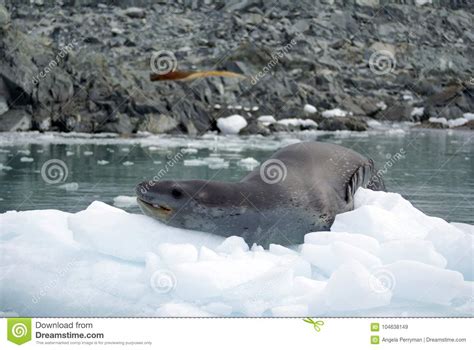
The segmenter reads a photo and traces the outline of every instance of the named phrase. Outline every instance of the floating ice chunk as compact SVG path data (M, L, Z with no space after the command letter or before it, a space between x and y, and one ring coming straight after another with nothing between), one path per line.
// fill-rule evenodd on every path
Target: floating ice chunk
M203 245L200 249L199 256L199 260L202 261L213 261L223 259L225 258L220 256L214 251L204 246Z
M249 250L249 246L248 245L242 237L234 236L232 236L227 238L217 247L216 251L219 252L227 254L231 254L237 252L244 252Z
M98 160L97 163L99 165L106 165L110 163L106 160Z
M229 316L231 315L233 310L232 306L229 305L225 303L219 302L212 302L202 307L203 310L212 314L222 316Z
M221 105L219 104L215 104L214 107L214 109L218 110L221 109Z
M31 151L29 150L18 150L17 153L19 154L30 155L31 153Z
M474 225L471 225L463 223L455 222L451 222L450 224L460 230L464 232L469 234L474 235Z
M294 305L286 305L274 307L271 309L272 315L272 316L277 317L304 317L308 315L308 306L305 304L296 304Z
M330 229L339 232L349 231L360 234L365 234L373 237L379 241L384 241L396 239L407 238L412 234L399 224L399 221L393 213L372 205L364 205L352 211L336 215L335 221Z
M181 149L181 152L187 154L194 154L198 153L198 149L194 148L185 148Z
M434 303L438 304L449 305L454 298L466 296L472 296L472 291L469 283L465 282L461 273L454 271L442 269L418 262L412 261L400 261L387 265L383 267L393 274L393 297L399 299L404 299L426 303Z
M126 161L122 163L124 166L129 166L134 165L134 163L130 161Z
M74 155L75 153L71 151L66 151L66 156L69 156L67 157Z
M270 244L269 246L269 250L272 254L279 255L297 255L297 252L286 247L276 244Z
M20 160L22 162L33 162L34 160L33 158L27 157L21 157Z
M389 241L382 244L379 255L383 263L392 263L401 260L412 260L435 266L441 268L446 268L447 262L445 258L435 250L434 245L428 241L417 239L409 239L407 240L399 240Z
M191 244L177 244L163 243L158 246L158 253L162 261L168 266L175 265L181 263L189 263L196 262L198 258L198 252L195 246Z
M344 117L348 115L348 112L340 109L338 108L334 108L336 109L327 110L323 112L322 111L322 116L326 118L339 117Z
M251 171L252 170L260 164L256 159L249 157L250 158L246 158L239 160L237 164L241 167L246 169L247 170Z
M239 115L230 115L232 116L219 118L217 121L217 126L221 132L221 133L225 135L237 134L241 131L240 130L247 126L248 124L245 118Z
M343 242L335 242L328 245L303 244L301 250L302 257L321 270L328 275L330 275L343 264L354 260L359 262L368 268L370 268L381 265L381 262L379 258L369 253L364 250Z
M188 303L169 302L164 304L157 309L156 314L159 317L212 317L213 315L207 312L192 304Z
M0 164L0 171L5 170L5 171L13 169L12 168L12 167L5 165L4 166L1 162Z
M361 310L384 306L389 304L391 300L392 294L389 289L383 290L379 290L373 287L371 283L374 277L363 265L356 261L352 261L343 265L331 275L326 287L321 294L321 297L314 300L310 308L310 312L317 312L320 310L338 311Z
M82 153L86 156L90 156L94 154L94 152L90 151L85 151Z
M327 232L321 231L319 232L313 232L306 234L304 238L304 242L307 243L319 245L325 245L330 244L336 242L343 242L367 251L368 252L375 255L378 255L380 246L377 240L373 238L366 235L360 234L351 233L343 232Z
M162 243L190 243L200 248L204 244L212 249L222 242L222 238L211 234L174 228L163 224L151 218L141 215L128 213L122 210L101 202L95 201L85 210L69 216L68 221L68 227L74 234L74 238L83 245L93 250L125 260L141 262L145 261L146 252L157 252L157 247ZM109 220L104 220L105 216Z
M63 189L67 191L77 191L79 188L79 184L75 182L70 182L72 183L66 183L58 186L58 188Z
M183 161L184 166L206 166L207 164L207 162L201 159L187 159Z
M118 196L113 199L114 203L114 207L115 206L122 208L126 208L131 207L138 206L137 202L137 198L134 196L127 196L122 195Z

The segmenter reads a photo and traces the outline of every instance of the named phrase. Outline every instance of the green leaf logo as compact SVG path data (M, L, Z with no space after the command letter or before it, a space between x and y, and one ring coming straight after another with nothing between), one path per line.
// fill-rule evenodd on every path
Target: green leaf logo
M11 342L20 345L25 343L31 340L31 318L9 318L7 321L7 339Z
M316 332L320 332L321 328L324 324L324 321L320 320L314 321L314 320L310 318L306 318L302 321L312 324Z

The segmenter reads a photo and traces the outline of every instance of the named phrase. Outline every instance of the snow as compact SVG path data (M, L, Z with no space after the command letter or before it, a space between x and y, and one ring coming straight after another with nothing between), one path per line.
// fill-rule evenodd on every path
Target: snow
M273 116L269 115L263 115L257 118L259 119L256 119L264 125L267 126L271 124L276 123L276 120Z
M334 108L336 109L327 110L323 112L322 111L322 116L326 118L339 117L344 117L348 115L349 113L349 112L342 110L338 108Z
M434 123L439 123L450 128L461 126L467 123L468 121L468 119L464 118L459 118L447 120L447 119L443 117L439 118L434 117L430 117L429 120L429 122Z
M463 116L463 118L469 121L474 120L474 113L464 113Z
M304 112L308 113L309 114L313 114L317 112L317 108L312 105L308 104L307 103L304 107Z
M414 107L411 113L411 116L414 117L419 117L423 116L425 108L423 107Z
M248 124L245 118L239 115L230 115L232 116L219 118L217 121L217 126L221 133L225 135L235 135L239 133L241 129L242 129L248 125Z
M33 162L34 160L33 158L27 157L21 157L20 160L22 162Z
M290 118L286 119L282 119L278 121L278 123L283 125L290 126L312 127L317 127L318 125L316 122L310 119Z
M124 208L133 207L138 205L137 202L137 200L135 196L129 196L121 195L116 197L112 200L114 201L113 205L117 207Z
M98 160L97 163L99 165L106 165L110 163L106 160Z
M308 233L303 244L289 247L271 244L268 250L256 245L250 248L242 238L234 236L226 238L211 234L170 227L143 215L130 213L98 201L91 203L87 209L76 213L68 213L57 210L11 211L0 214L0 313L37 316L309 316L473 316L473 238L474 226L461 223L449 223L439 218L427 216L398 194L359 189L355 196L355 209L337 216L330 231ZM126 203L134 197L118 196L119 200Z

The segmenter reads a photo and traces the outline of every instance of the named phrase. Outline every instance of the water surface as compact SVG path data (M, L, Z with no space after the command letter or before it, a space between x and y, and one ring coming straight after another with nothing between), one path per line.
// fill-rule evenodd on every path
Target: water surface
M474 193L474 149L472 133L462 132L419 130L405 131L391 130L363 133L333 133L315 132L267 137L252 136L245 138L208 135L198 139L174 136L146 136L127 139L108 136L93 137L82 135L34 134L0 134L0 161L3 165L0 175L0 212L11 210L56 209L71 212L83 211L94 199L112 204L114 197L120 195L133 196L137 182L157 176L163 179L208 179L230 181L237 181L250 171L239 160L250 157L262 162L280 147L298 140L315 140L336 143L353 149L375 160L377 167L384 170L387 189L401 194L425 213L452 221L474 223L473 211ZM41 172L43 165L51 159L63 161L67 168L67 177L64 182L53 184L47 182ZM201 165L189 166L189 160L197 160ZM137 207L125 209L132 212L139 212ZM97 161L107 161L107 164L99 165Z

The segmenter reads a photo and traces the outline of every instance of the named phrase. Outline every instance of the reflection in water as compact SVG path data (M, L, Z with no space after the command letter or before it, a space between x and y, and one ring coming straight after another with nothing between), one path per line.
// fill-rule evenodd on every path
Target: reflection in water
M11 210L56 209L74 212L84 209L95 199L112 204L114 197L121 195L133 196L135 184L155 176L161 179L208 179L230 181L237 181L247 173L252 161L240 162L245 158L253 158L261 162L268 158L275 150L278 143L266 138L254 138L250 140L234 141L237 147L224 147L225 139L206 149L186 148L189 139L182 139L181 145L174 141L170 147L143 145L139 143L93 144L87 139L84 143L70 142L61 144L35 143L13 144L0 141L0 174L0 212ZM438 216L450 221L474 223L473 211L474 207L474 170L472 133L422 130L403 134L319 134L303 134L297 137L341 144L374 159L379 169L383 170L388 191L400 193L417 207L429 215ZM65 182L53 183L44 180L44 163L52 159L62 160L67 166L67 177ZM135 207L126 210L138 213L139 209ZM258 144L259 147L250 147L251 143ZM64 171L57 176L66 176ZM260 147L268 142L268 147Z

